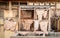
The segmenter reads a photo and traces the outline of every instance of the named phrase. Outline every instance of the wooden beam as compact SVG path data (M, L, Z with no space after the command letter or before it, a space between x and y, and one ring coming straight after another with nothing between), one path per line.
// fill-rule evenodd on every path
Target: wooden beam
M23 1L27 2L26 1L34 2L38 1L36 2L60 2L60 0L0 0L1 1Z

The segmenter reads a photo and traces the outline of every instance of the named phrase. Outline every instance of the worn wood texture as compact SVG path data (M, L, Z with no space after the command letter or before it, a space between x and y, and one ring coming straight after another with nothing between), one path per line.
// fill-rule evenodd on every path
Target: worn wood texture
M26 1L37 2L59 2L60 0L0 0L1 1Z

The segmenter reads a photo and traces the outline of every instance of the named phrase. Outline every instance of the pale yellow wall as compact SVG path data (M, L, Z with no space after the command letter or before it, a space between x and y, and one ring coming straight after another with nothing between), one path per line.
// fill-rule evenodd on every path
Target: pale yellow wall
M58 3L57 1L56 6L57 7L55 8L60 9L60 2Z
M9 12L9 10L4 10L4 18L9 17L15 17L16 13L17 15L17 10L12 10L12 12Z
M56 15L59 16L60 16L60 2L57 2L56 5Z
M4 18L8 17L9 11L8 10L4 10Z
M7 30L9 31L5 30L4 33L4 37L6 38L10 38L11 35L12 37L15 33L15 31ZM9 11L8 10L4 10L4 18L9 17ZM16 32L18 29L18 23L17 21L16 28Z
M2 26L0 26L0 38L4 38L4 27Z

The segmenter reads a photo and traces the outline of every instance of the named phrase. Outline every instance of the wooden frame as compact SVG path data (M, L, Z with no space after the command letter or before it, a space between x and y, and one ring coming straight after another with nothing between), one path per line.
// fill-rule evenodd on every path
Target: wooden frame
M49 7L50 6L43 6L43 7L43 8L40 8L41 6L36 6L37 7L34 6L21 6L19 10L20 15L19 13L19 19L21 20L21 15L20 17L21 13L21 10L34 10L34 16L35 17L35 9L38 7L38 8L43 9L44 7L46 7L47 7L48 11L49 9L48 10ZM45 33L43 31L43 36L45 36ZM28 8L29 7L30 9L25 9ZM34 9L31 9L32 7ZM33 20L34 22L35 18ZM23 7L24 9L22 9ZM21 21L20 22L21 25ZM22 8L21 9L21 7L22 7ZM25 8L25 7L26 7L27 8ZM48 19L49 21L49 18ZM20 25L20 27L21 27L21 26ZM50 27L49 28L50 30ZM28 32L28 31L27 30L27 32Z

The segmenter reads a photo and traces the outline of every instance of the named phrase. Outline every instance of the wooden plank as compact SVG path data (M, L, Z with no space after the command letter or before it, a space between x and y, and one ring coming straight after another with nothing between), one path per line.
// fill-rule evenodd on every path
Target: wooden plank
M38 2L36 1L41 2L60 2L60 0L0 0L1 1L26 1L24 2L29 1L33 2L31 1L36 2Z

